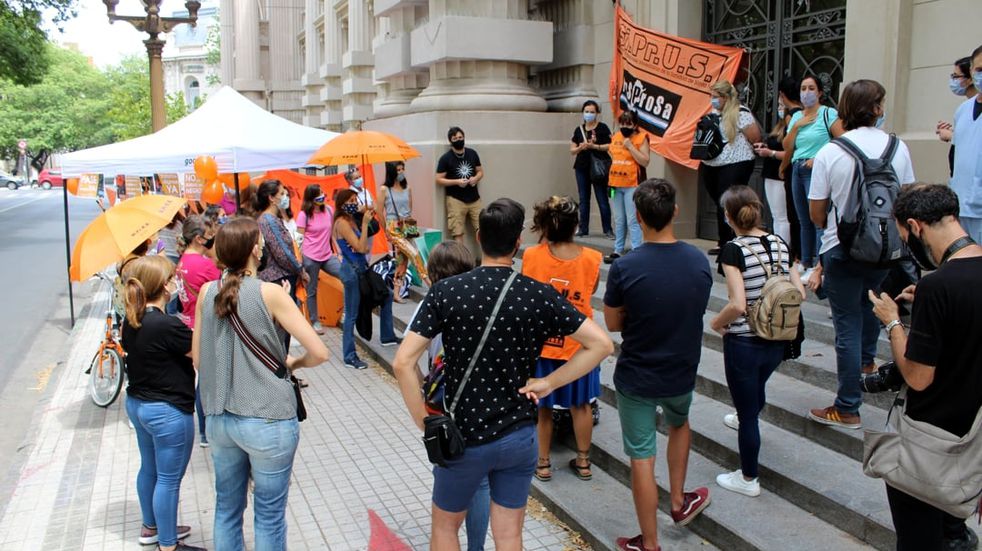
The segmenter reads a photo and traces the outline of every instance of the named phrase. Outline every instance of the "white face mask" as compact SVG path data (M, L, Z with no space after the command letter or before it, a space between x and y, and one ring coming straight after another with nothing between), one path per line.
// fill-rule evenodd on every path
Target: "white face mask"
M289 195L284 194L280 199L278 205L281 210L285 210L289 208L290 206L290 199Z

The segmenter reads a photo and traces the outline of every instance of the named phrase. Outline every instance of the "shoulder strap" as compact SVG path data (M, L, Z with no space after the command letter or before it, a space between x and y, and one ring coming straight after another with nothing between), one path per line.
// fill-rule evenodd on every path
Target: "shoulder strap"
M898 140L895 135L891 133L889 136L888 143L880 159L886 161L892 161L898 147Z
M468 380L473 371L480 356L504 299L518 273L513 270L504 284L491 313L490 317L479 342L470 360L467 370L466 370L449 408L447 410L448 415L452 416L454 410L462 394Z
M782 259L782 254L780 248L780 244L778 244L778 259L777 263L772 262L765 263L759 254L755 252L751 245L744 243L739 237L734 240L742 247L745 248L757 259L765 273L765 278L769 280L771 276L776 276L780 271L784 271L781 265ZM768 238L768 253L770 253L770 241Z
M863 162L868 160L868 158L863 151L850 140L841 135L840 137L831 140L838 145L858 161Z
M823 119L826 130L830 138L833 138L831 131L828 115L829 109L827 106L823 108Z
M235 332L251 352L278 378L284 378L288 370L286 366L282 363L252 336L245 327L236 310L233 310L229 315L229 320Z

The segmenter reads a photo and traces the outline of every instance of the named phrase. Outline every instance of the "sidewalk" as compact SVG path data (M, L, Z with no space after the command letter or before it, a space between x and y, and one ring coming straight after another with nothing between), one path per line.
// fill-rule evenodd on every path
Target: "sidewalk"
M302 371L309 385L304 395L309 417L302 425L287 513L290 549L351 551L367 549L370 534L368 510L374 510L385 524L413 549L428 549L431 473L417 429L412 425L392 378L376 367L361 372L342 367L340 332L332 329L324 336L332 358L320 367ZM86 365L97 350L109 297L108 286L96 292L87 316L79 320L71 339L69 356L63 369L53 374L55 387L49 406L38 413L31 451L20 472L14 491L0 518L0 550L149 550L136 542L142 523L134 483L140 463L136 441L122 406L125 395L107 409L96 407L88 397ZM187 543L212 549L214 492L212 463L206 449L195 448L182 485L179 522L193 527ZM532 513L525 518L525 550L574 550L583 548L569 532L553 519ZM246 541L251 543L252 507L246 510ZM530 512L542 509L530 503Z

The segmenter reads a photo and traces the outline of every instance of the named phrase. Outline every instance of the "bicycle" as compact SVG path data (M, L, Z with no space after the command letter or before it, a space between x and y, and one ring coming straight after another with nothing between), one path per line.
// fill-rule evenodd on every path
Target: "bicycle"
M121 343L122 318L116 313L113 304L117 293L113 279L100 272L97 277L110 283L112 290L110 304L106 317L104 337L86 372L89 376L89 387L90 397L97 406L108 407L118 398L121 392L126 374L125 353Z

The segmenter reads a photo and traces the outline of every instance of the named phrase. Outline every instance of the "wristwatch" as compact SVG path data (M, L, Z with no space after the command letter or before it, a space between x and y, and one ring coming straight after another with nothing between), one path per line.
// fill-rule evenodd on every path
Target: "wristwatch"
M898 319L894 319L887 324L885 328L888 338L891 338L892 333L892 329L898 326L902 326L902 322Z

